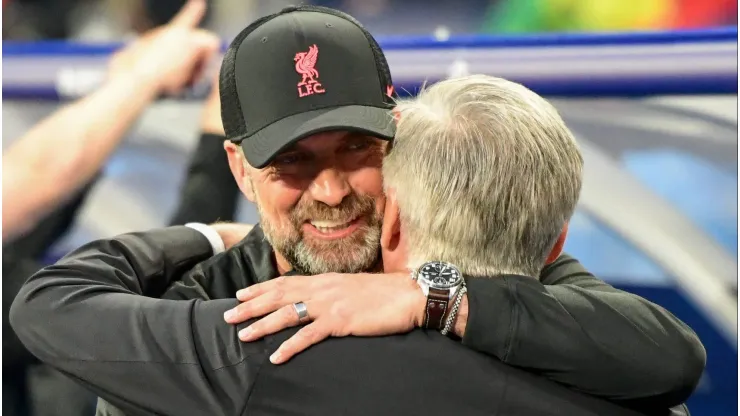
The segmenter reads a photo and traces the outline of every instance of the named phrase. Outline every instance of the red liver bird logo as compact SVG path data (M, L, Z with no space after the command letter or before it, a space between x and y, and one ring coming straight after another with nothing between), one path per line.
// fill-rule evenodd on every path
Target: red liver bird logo
M318 57L318 48L316 44L310 46L308 52L300 52L296 54L294 58L295 64L295 68L298 74L302 75L301 81L297 84L299 97L303 97L315 94L320 94L325 92L321 84L317 79L319 74L315 67Z

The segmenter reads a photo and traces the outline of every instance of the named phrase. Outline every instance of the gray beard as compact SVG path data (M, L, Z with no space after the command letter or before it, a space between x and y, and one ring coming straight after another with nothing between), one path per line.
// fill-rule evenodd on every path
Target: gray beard
M293 229L282 232L275 227L263 214L261 209L257 203L261 219L260 223L266 239L277 253L282 254L295 271L303 275L311 275L327 273L356 273L368 271L376 265L380 256L380 241L382 220L379 215L375 214L368 219L368 224L363 226L355 235L336 241L308 241L301 235L301 231Z
M285 247L281 252L296 271L304 275L311 275L327 273L357 273L370 270L377 262L379 256L380 228L367 227L359 242L350 237L342 241L330 242L322 242L321 247L312 247L304 239L291 247Z

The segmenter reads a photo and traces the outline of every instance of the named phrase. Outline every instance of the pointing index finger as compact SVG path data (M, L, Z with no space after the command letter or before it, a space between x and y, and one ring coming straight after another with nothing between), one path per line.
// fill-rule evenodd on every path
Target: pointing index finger
M187 2L173 18L169 23L170 26L174 26L188 28L196 28L205 14L207 6L205 0L188 0Z

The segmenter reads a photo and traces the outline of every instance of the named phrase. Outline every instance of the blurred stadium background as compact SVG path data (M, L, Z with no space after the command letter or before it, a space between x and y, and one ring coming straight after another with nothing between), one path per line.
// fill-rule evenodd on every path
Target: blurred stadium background
M586 182L579 210L572 222L566 250L580 259L591 271L615 285L660 303L693 327L702 339L708 352L707 372L689 405L693 415L737 415L737 216L738 186L737 133L737 2L720 0L329 0L305 2L339 8L357 17L377 36L386 50L397 87L411 93L423 82L476 71L518 80L552 99L580 140L586 159ZM3 0L3 148L64 101L84 93L99 83L105 61L118 42L168 20L180 7L182 0ZM148 111L108 165L70 235L49 253L50 260L91 239L163 225L172 212L188 154L196 142L202 89L186 99L161 101ZM204 25L228 40L251 20L296 2L277 0L215 0ZM256 211L245 202L240 218L255 223Z

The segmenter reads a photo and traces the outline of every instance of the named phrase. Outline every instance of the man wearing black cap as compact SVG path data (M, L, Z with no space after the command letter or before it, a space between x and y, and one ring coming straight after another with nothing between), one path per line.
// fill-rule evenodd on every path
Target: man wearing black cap
M278 153L305 137L327 131L345 130L369 135L391 141L395 128L387 114L393 105L393 89L387 65L374 39L353 22L327 13L292 13L287 8L275 20L268 18L240 33L225 56L221 69L220 86L222 105L222 117L227 136L230 140L242 143L250 166L259 169L264 168Z
M284 366L272 366L266 359L279 343L296 333L292 329L253 343L240 343L235 330L223 322L223 312L237 305L235 300L198 300L230 297L241 287L296 269L308 274L338 270L348 272L372 269L377 262L380 218L384 203L380 169L385 143L395 132L389 114L393 94L387 67L373 39L350 18L324 9L300 8L264 18L247 28L231 45L222 65L221 82L222 114L227 135L243 146L228 145L229 161L244 193L258 202L263 224L236 248L198 265L195 271L163 296L169 299L192 299L186 303L158 299L172 280L211 255L209 241L200 237L193 255L193 230L182 227L123 236L89 245L31 278L14 305L11 321L32 352L77 379L114 404L131 413L198 414L253 414L257 413L336 414L494 413L498 407L503 414L626 414L602 401L592 400L478 354L432 331L385 338L329 340L316 346ZM534 302L526 319L569 320L563 327L574 332L574 344L551 347L565 350L588 338L562 307ZM637 299L642 308L649 308L663 334L685 342L685 329L662 309ZM635 325L607 300L593 306L609 316L599 324ZM497 355L497 340L470 328L480 339L468 339L467 344ZM610 356L587 342L564 367L583 359L583 347L593 354L586 366ZM499 284L480 279L478 295L471 288L470 299L504 289ZM598 379L580 380L579 389L595 391L611 383ZM535 337L521 332L522 339L498 338L519 348ZM640 397L632 390L614 399L642 399L657 393L647 388ZM499 305L487 305L477 298L481 317ZM545 301L553 297L543 289L533 297ZM627 335L640 342L639 330ZM548 353L541 341L537 353ZM622 295L611 289L612 299ZM442 380L466 380L453 384Z
M267 239L275 249L277 267L281 274L295 268L307 273L319 273L333 271L356 272L370 269L377 260L383 196L380 169L386 141L393 138L395 127L389 114L393 106L393 89L387 65L374 39L357 24L332 10L291 12L296 9L287 9L275 17L262 19L239 34L226 54L221 68L220 87L223 122L227 137L234 143L226 145L230 165L240 187L250 200L257 201Z

